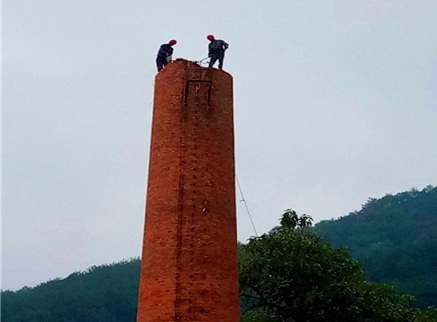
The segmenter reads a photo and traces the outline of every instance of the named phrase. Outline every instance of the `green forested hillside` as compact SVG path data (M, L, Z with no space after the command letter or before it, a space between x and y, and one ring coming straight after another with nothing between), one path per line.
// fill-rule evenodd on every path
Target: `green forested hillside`
M353 257L363 266L365 280L393 284L400 294L413 294L416 298L415 305L421 307L433 305L437 307L437 189L430 186L421 191L413 190L395 195L388 195L380 199L370 199L361 209L337 220L324 221L316 225L311 232L315 232L336 246L346 246ZM357 290L361 303L383 297L390 302L383 302L394 310L392 314L400 314L400 320L385 319L380 321L409 321L402 312L409 312L416 317L414 321L437 321L437 311L411 311L404 297L393 293L389 286L362 282L358 273L354 271L359 283L351 287L337 282L343 280L351 282L349 275L335 277L335 281L326 272L337 272L333 268L344 267L344 263L356 268L344 250L334 251L315 236L305 234L307 229L290 229L281 231L278 227L271 232L253 240L245 246L240 245L240 282L253 282L253 277L257 278L256 283L262 286L262 292L271 292L277 297L277 281L284 292L276 300L280 303L299 298L284 291L304 295L303 286L312 296L304 296L303 302L309 315L314 313L310 299L317 295L317 301L322 301L315 306L320 310L326 303L330 309L332 304L323 302L323 298L341 298L343 291ZM140 263L139 258L119 263L91 268L84 272L74 273L64 279L50 281L33 288L24 288L16 292L2 291L1 320L7 322L76 322L99 321L112 322L135 321ZM302 258L316 253L318 259L330 259L322 266L307 259L303 261L313 268L299 271L303 266L295 267L296 260L284 261L289 254L293 258ZM242 321L274 321L262 311L247 312ZM327 295L319 285L321 276L325 284L333 286L333 282L347 287L335 293L332 287L326 288L333 295ZM242 298L242 312L254 301L247 302L247 296L254 295L246 292L246 299ZM272 285L272 270L280 275ZM292 279L291 289L282 284ZM301 225L306 217L294 218ZM374 311L378 306L373 304L365 306ZM304 312L301 306L293 312ZM241 288L247 291L247 285Z
M135 321L140 263L140 259L131 260L109 265L93 267L84 272L74 273L62 280L55 280L44 283L34 288L24 288L16 292L7 291L2 293L1 320L7 322L112 322Z
M347 247L352 257L358 260L363 267L366 280L393 284L400 292L412 294L416 299L415 305L422 307L432 305L437 306L437 187L429 186L420 191L415 189L393 195L387 195L380 199L370 199L363 205L361 210L353 212L346 216L336 220L324 221L315 225L314 231L329 241L335 246Z

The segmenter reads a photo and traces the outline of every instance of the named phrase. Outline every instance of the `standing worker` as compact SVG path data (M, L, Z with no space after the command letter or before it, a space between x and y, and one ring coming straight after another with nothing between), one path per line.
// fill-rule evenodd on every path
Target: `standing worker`
M173 39L171 40L170 40L168 44L162 44L159 49L157 56L156 61L158 72L166 65L172 60L173 48L171 47L177 43L177 41Z
M225 50L227 50L229 46L225 41L217 39L212 35L208 35L207 38L210 42L209 46L208 47L208 57L210 57L209 67L213 67L213 66L218 59L219 61L219 67L220 71L223 67L223 63L225 52Z

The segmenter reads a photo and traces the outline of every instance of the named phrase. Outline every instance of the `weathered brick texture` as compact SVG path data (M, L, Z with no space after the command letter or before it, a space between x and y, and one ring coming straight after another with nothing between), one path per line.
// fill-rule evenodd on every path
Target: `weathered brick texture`
M203 68L194 63L183 60L178 60L166 66L156 77L150 160L146 208L146 217L138 307L137 322L197 321L201 322L239 322L235 195L234 172L233 91L232 77L225 72L209 68Z

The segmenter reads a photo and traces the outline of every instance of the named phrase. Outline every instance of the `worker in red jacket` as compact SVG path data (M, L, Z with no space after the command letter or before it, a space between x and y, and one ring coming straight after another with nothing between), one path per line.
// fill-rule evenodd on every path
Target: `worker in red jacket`
M219 69L223 69L223 62L225 54L225 50L227 50L229 46L225 41L217 39L212 35L208 35L207 38L210 42L208 48L208 57L210 57L209 67L213 67L213 66L218 59L219 62Z
M159 49L157 56L156 61L158 72L166 65L172 60L173 49L172 46L174 46L177 42L177 41L173 39L168 42L168 44L162 44Z

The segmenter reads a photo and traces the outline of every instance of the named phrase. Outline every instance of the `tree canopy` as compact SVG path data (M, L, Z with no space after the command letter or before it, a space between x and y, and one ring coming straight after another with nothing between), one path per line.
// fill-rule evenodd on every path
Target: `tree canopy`
M243 321L276 321L280 322L309 321L364 321L414 321L417 311L411 307L412 297L396 293L392 286L364 281L362 271L357 261L352 260L345 249L336 249L308 229L311 223L311 217L304 215L300 217L293 210L288 210L282 215L281 224L269 233L250 239L248 243L240 246L240 277L241 295L244 299Z

